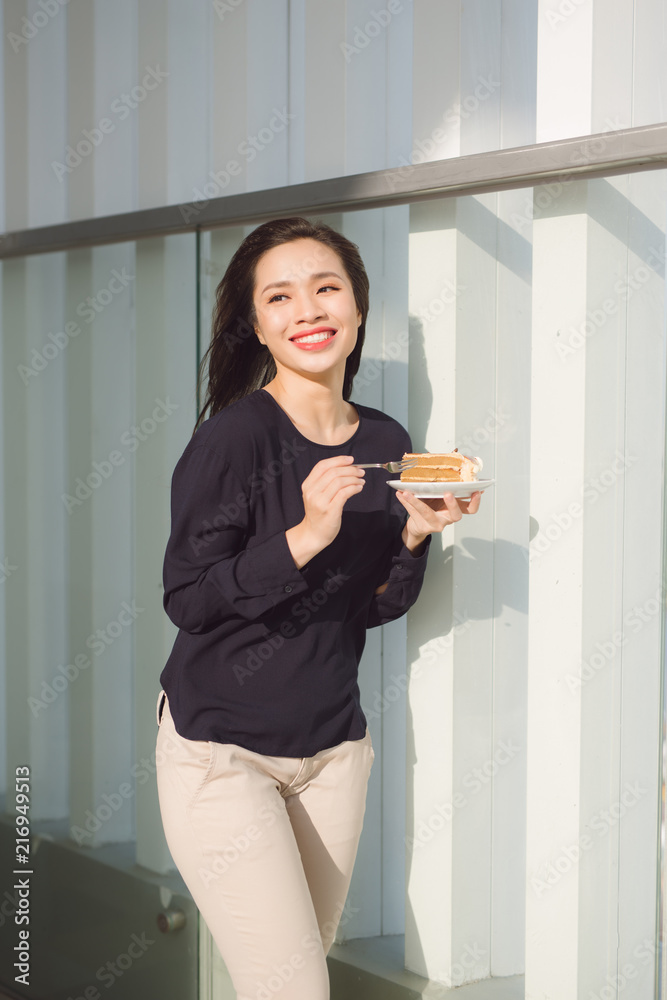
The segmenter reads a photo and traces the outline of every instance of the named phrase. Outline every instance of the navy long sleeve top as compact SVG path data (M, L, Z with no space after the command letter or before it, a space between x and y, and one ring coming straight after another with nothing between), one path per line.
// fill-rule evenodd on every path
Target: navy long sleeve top
M322 445L304 437L270 393L260 388L204 421L189 441L174 470L171 487L171 530L163 562L164 609L179 631L161 677L177 732L186 739L234 743L261 754L302 757L365 735L366 721L360 702L357 668L365 645L366 630L399 618L415 603L421 588L431 539L428 535L422 555L413 557L400 538L407 516L382 469L367 469L364 488L345 502L338 537L298 570L287 543L286 531L304 518L301 484L319 460L336 455L352 455L357 463L392 461L413 450L409 435L397 421L378 410L355 403L360 423L351 438L339 445ZM374 591L388 580L388 587L378 596Z

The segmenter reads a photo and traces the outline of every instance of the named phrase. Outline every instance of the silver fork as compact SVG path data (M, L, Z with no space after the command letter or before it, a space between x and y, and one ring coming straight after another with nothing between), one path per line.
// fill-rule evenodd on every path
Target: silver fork
M401 461L385 463L373 463L367 464L353 463L360 468L381 468L393 474L400 473L417 465L417 460L408 460L404 461Z

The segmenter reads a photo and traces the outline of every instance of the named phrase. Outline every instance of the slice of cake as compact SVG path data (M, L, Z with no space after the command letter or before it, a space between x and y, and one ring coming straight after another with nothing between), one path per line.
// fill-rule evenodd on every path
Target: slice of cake
M402 473L400 477L401 481L410 482L463 482L476 481L478 472L482 469L482 460L478 458L471 459L461 454L455 448L454 452L441 454L423 453L405 453L402 461L416 460L417 464Z

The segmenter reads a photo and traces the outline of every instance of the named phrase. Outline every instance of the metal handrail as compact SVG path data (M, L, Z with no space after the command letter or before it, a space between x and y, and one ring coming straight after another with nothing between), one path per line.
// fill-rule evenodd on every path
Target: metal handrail
M0 238L0 259L183 233L231 225L253 224L268 218L298 214L307 215L355 211L460 195L470 195L557 182L570 179L598 177L667 167L667 123L651 125L445 159L346 176L179 204L10 232Z

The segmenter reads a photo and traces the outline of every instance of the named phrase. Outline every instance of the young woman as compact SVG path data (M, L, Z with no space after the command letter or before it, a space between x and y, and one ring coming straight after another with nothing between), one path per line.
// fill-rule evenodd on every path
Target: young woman
M208 365L207 398L195 430L172 474L172 528L164 560L164 608L180 631L163 672L158 707L158 789L165 834L172 855L222 954L240 1000L325 1000L330 996L326 959L345 905L364 815L367 783L374 755L356 680L367 630L402 616L419 597L432 533L478 510L481 494L460 502L450 495L428 502L386 486L389 475L380 469L362 470L355 464L398 460L413 447L404 427L380 411L348 401L361 356L369 304L367 276L356 246L326 225L293 218L269 222L256 228L237 250L219 286L212 340L199 373Z

